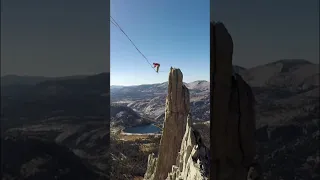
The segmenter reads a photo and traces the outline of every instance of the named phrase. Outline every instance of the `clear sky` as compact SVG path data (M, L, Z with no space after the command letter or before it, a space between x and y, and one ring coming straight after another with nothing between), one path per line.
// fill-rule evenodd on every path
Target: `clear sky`
M294 58L295 59L305 59L315 63L319 62L319 0L274 0L243 1L233 0L211 0L211 18L216 21L222 21L226 26L233 38L234 44L234 64L240 65L246 67L251 67L264 64L273 61L285 58L286 59Z
M110 68L109 41L110 29L109 18L110 12L109 2L105 0L95 0L94 3L84 0L55 0L51 1L43 0L29 0L25 1L11 0L1 0L1 75L13 74L20 75L45 76L63 76L85 74L94 74L104 72L108 72Z
M111 85L126 85L149 84L164 82L168 80L168 73L171 66L180 68L184 76L184 81L189 82L197 80L209 80L210 49L209 31L210 11L209 0L194 1L190 0L161 0L157 1L151 0L111 0L111 15L138 47L151 63L156 62L161 64L160 69L160 73L157 74L137 51L124 34L112 24L110 25L111 67Z

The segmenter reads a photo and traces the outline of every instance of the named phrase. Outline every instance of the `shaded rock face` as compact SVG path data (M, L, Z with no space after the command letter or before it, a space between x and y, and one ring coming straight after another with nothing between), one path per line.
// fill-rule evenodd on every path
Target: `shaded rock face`
M166 100L166 105L164 127L159 149L159 154L156 159L153 154L149 155L147 171L144 178L148 180L162 180L166 179L170 180L181 179L202 179L208 173L209 151L204 145L198 132L191 127L191 117L188 118L190 110L190 100L188 88L183 84L182 79L183 75L179 69L171 68L169 75L168 92Z
M210 31L211 35L211 60L214 62L211 70L212 87L211 88L211 98L210 102L213 108L211 109L212 119L210 123L211 151L212 162L211 167L211 178L218 180L225 180L230 179L245 180L248 176L248 170L253 162L256 153L255 150L255 140L254 136L255 128L255 113L254 109L255 99L251 87L244 81L240 75L232 72L232 64L233 44L232 37L222 23L211 23ZM256 178L256 176L251 173L252 178Z
M199 132L194 129L191 125L192 123L191 116L188 116L188 119L186 127L186 131L184 136L182 140L181 147L180 151L178 155L176 165L172 166L172 171L168 175L167 180L176 180L180 179L187 180L203 180L208 179L209 175L210 161L210 150L204 145Z

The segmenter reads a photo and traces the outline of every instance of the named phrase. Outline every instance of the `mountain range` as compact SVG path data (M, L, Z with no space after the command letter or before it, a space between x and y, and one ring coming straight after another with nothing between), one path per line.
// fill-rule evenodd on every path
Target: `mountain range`
M131 126L151 120L162 123L164 116L164 107L167 90L167 82L156 84L133 86L110 86L110 73L103 73L90 76L79 76L56 78L16 76L12 75L1 77L1 126L3 130L2 141L11 145L2 148L14 147L22 150L26 143L36 146L43 143L48 145L41 145L46 153L35 153L23 161L13 157L21 152L12 152L8 149L3 151L8 153L4 163L8 164L4 172L8 179L27 177L50 179L53 172L60 177L79 177L72 173L84 173L88 171L92 172L89 178L109 176L107 172L109 168L109 150L120 149L128 146L125 151L111 154L128 157L128 148L132 154L137 148L132 144L125 145L112 139L111 141L118 144L108 147L109 127L110 122L122 126ZM257 158L262 165L268 180L281 176L285 179L293 179L297 177L306 177L310 179L319 177L319 141L320 134L319 107L319 65L298 59L286 59L247 69L239 66L234 66L234 71L238 72L252 87L256 99L257 119L256 132L258 153ZM185 83L190 90L192 115L197 122L210 121L210 82L200 80L193 82ZM63 158L62 152L75 154L71 161L84 170L76 172L71 169L74 164L68 164L60 171L54 171L61 165L52 163L48 159ZM147 160L143 159L135 164L143 169ZM48 150L56 148L60 155ZM121 161L118 157L113 159L116 163ZM119 178L124 173L117 170ZM47 163L48 166L43 167L40 162ZM26 169L24 173L20 172L22 166ZM47 143L47 141L54 142L53 144ZM34 173L31 169L37 169ZM67 171L68 167L72 171Z
M305 60L293 59L295 60L280 60L267 64L248 69L238 66L234 66L234 70L239 73L254 90L258 101L264 101L262 104L273 101L274 98L284 102L286 98L292 97L293 101L296 96L318 97L319 88L319 64L313 64ZM115 103L119 103L129 107L159 120L163 120L164 106L167 89L167 82L157 84L152 84L136 86L128 86L113 88L111 87L111 101ZM210 83L207 81L201 80L184 84L190 89L192 112L195 119L201 121L208 121L210 116L209 109ZM286 101L291 101L288 98Z
M251 86L255 96L256 102L256 122L257 160L262 166L265 179L276 179L280 177L287 179L301 178L304 179L316 179L320 177L320 153L319 149L320 145L319 94L319 64L314 64L308 61L299 59L285 59L247 69L239 66L234 66L234 71L240 74L247 83ZM155 119L157 121L162 122L164 118L164 107L167 88L167 82L157 84L152 84L128 87L123 87L111 88L111 101L133 109ZM210 116L209 107L210 103L209 99L210 93L209 87L210 83L206 81L196 81L184 84L190 89L191 103L191 109L194 119L199 122L208 121ZM209 133L205 133L204 136L209 136ZM203 137L208 139L211 137ZM202 132L209 132L205 130Z

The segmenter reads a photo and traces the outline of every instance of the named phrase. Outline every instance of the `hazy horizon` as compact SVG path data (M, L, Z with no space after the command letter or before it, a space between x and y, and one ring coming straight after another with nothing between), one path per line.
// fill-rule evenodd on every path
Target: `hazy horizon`
M84 76L92 76L105 73L111 73L109 72L105 71L107 72L92 73L86 74L78 74L58 76L51 76L35 75L31 75L15 74L8 74L2 75L1 73L1 77L12 76L27 77L37 77L50 78L54 78L69 77Z
M120 85L122 84L118 85L110 85L110 87L115 86L124 87L139 86L146 85L161 84L169 82L167 81L163 81L165 82L154 83L146 84L142 84L128 85ZM205 80L196 80L194 81L188 82L182 81L185 83L189 83L201 81L209 82L211 81Z
M33 75L15 74L8 74L2 75L1 73L1 77L9 76L13 76L30 77L36 77L53 78L67 77L80 76L91 76L103 73L112 73L110 72L105 71L105 72L94 73L88 74L78 74L63 76L49 76L37 75ZM276 62L280 60L299 60L301 59L296 58L291 58L293 59L280 59L268 62L268 63L256 65L257 66L247 67L242 66L235 64L232 65L247 69L256 68L254 67L265 65L271 63ZM133 85L116 85L118 84L111 85L110 83L110 86L135 86ZM318 63L312 62L306 59L302 59L301 60L305 60L313 64L319 64L319 61ZM200 79L198 80L191 81L191 82L198 81L203 81ZM136 84L139 85L144 85L142 84ZM204 80L204 81L208 81L209 82L208 80ZM153 84L157 84L159 83L155 83ZM159 82L162 83L164 83L163 82ZM169 74L169 69L168 72ZM167 81L163 81L165 82Z

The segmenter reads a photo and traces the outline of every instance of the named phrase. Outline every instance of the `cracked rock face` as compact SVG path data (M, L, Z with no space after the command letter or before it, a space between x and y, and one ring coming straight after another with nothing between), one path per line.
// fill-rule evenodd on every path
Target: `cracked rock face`
M189 180L205 179L204 176L208 175L208 166L209 158L208 156L209 152L202 142L199 133L191 128L191 117L187 118L190 111L190 102L189 91L182 81L183 77L182 73L179 69L171 68L169 73L168 94L166 100L165 115L164 128L160 144L158 157L156 159L153 154L149 155L147 171L144 178L148 180L162 180L166 179L170 180L181 179Z
M211 111L213 121L210 122L210 137L212 137L210 144L212 149L211 156L212 156L211 175L215 180L245 180L249 178L252 179L257 179L258 177L257 169L250 166L254 159L256 146L255 145L254 137L255 131L255 112L254 107L255 99L251 87L244 81L240 75L232 73L232 65L233 43L231 36L223 24L219 23L215 24L211 22L211 52L214 52L215 57L211 57L214 61L211 71L211 77L214 81L213 82L214 87L211 90L212 98L210 102L214 108ZM248 175L248 168L251 168L249 176Z
M182 140L181 147L180 151L178 155L176 165L172 166L172 171L168 175L167 180L181 180L179 179L188 180L203 180L208 179L209 175L210 158L209 156L210 152L208 148L204 145L201 139L199 132L194 129L191 125L192 123L191 116L189 116L186 126L186 131L184 136Z

